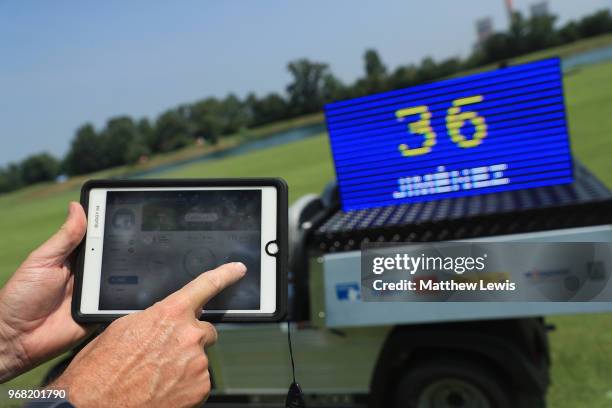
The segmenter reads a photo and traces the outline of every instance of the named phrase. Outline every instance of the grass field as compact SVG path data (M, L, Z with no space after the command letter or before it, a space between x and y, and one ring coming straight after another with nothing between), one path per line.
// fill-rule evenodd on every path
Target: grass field
M553 383L549 397L549 406L554 408L601 407L612 406L612 314L552 317L548 320L558 327L551 335L553 362ZM218 161L189 165L164 174L163 177L196 177L283 176L290 186L290 200L309 192L319 192L333 176L333 168L325 134L301 141ZM604 63L581 69L566 78L566 89L573 148L576 155L608 185L612 187L612 63ZM34 186L12 194L0 196L0 226L5 236L0 242L0 285L8 278L28 252L49 236L61 223L65 215L68 200L78 200L77 182L63 186L51 185ZM0 387L0 392L7 388L18 388L35 386L46 369L46 365Z

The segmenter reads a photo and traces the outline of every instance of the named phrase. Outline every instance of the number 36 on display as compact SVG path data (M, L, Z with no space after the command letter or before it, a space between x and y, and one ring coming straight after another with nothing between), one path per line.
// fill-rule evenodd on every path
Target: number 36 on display
M484 99L482 95L462 98L454 100L451 107L447 110L446 119L446 128L449 136L452 141L462 148L469 148L478 146L487 135L487 125L484 117L479 115L475 111L464 110L461 108L467 105L480 102ZM436 144L437 135L431 126L431 113L426 105L422 105L413 107L400 109L395 112L396 118L402 122L407 116L419 115L419 119L410 123L408 127L411 133L416 134L423 135L424 138L419 147L413 146L411 147L407 144L400 144L398 147L402 155L407 157L428 154ZM466 124L467 120L474 126L474 133L470 139L466 138L461 132L461 128Z

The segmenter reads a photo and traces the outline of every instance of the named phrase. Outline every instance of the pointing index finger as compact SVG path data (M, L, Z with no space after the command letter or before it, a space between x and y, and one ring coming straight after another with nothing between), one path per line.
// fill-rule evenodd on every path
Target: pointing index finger
M182 296L192 310L199 316L204 305L224 289L240 280L246 274L246 266L239 262L234 262L219 266L218 268L202 273L195 279L187 284L175 294Z

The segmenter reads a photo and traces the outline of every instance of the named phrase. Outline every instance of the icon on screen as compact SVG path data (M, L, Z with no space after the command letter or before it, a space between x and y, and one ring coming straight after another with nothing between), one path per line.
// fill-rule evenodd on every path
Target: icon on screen
M127 230L132 229L135 223L135 216L132 210L126 209L120 209L113 214L112 223L113 228L119 230Z

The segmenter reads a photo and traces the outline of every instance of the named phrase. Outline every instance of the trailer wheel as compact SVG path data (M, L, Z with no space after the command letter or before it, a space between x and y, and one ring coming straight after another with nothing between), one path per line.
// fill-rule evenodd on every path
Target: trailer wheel
M394 391L393 408L508 408L513 407L510 398L504 390L504 382L490 370L479 363L467 359L451 357L442 359L438 358L421 362L411 367L399 379Z

